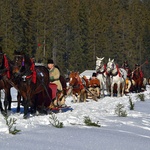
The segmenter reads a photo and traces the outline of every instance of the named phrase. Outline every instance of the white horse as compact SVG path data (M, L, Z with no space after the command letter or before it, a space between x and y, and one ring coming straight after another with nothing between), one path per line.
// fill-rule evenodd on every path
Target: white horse
M111 89L111 96L113 96L114 84L118 85L117 86L117 97L123 96L124 94L125 86L126 82L127 74L126 70L122 68L117 68L119 67L115 64L114 59L110 60L110 57L107 64L107 71L110 75ZM121 93L122 91L122 95Z
M104 57L102 58L96 57L96 68L95 68L97 75L98 80L99 78L100 84L101 96L104 97L104 95L109 95L110 94L109 89L109 77L106 71L106 66L103 62Z

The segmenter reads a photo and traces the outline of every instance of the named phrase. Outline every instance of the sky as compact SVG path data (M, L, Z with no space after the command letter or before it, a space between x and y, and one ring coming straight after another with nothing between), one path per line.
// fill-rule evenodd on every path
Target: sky
M88 99L87 98L87 102L75 103L72 102L73 98L71 96L66 98L66 104L71 107L65 112L53 113L53 117L54 115L58 121L63 123L63 128L57 128L53 126L50 122L52 122L52 114L34 116L30 115L28 119L23 119L23 108L21 108L21 113L16 113L16 103L12 103L12 109L9 113L9 117L8 119L12 118L16 119L16 123L13 127L21 131L15 135L9 134L8 127L4 118L0 112L0 150L29 150L27 149L35 150L33 149L40 150L150 150L150 85L147 85L146 91L138 94L136 93L131 93L126 96L120 97L111 97L107 96L103 98L98 99L98 102ZM127 115L126 117L119 117L115 112L116 108L118 104L122 104ZM84 122L85 117L89 117L91 121L101 126L99 127L87 126ZM11 91L14 102L17 94L16 90L12 87ZM134 110L130 110L129 97L134 104ZM146 101L141 101L138 97L139 94L144 94L145 98L143 99ZM2 102L4 95L2 90Z

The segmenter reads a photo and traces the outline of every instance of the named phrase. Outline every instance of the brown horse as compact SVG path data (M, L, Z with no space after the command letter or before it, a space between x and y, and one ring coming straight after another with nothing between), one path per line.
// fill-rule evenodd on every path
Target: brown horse
M67 92L67 95L72 94L73 98L74 98L74 102L77 102L75 101L79 102L83 101L86 102L87 92L85 88L85 85L83 83L81 78L80 77L78 72L71 72L69 76L69 88Z
M12 99L10 90L12 86L9 84L7 80L10 78L10 67L8 59L5 54L1 51L0 52L0 90L4 89L5 96L4 99L4 111L3 109L1 99L0 102L0 109L3 114L6 114L7 113L7 109L10 110L11 110L11 101Z
M10 82L12 78L12 69L13 63L1 50L0 53L0 90L4 89L5 96L4 101L4 111L3 109L1 101L0 102L0 108L4 115L5 114L6 116L7 112L7 108L9 110L11 110L11 101L12 103L11 91L10 91L12 87L12 84L11 86ZM17 112L21 111L20 110L20 106L19 108L21 101L21 96L19 92L17 94L17 103L18 101Z
M35 66L34 62L30 58L29 56L21 52L19 52L15 51L14 56L14 65L12 69L12 73L14 78L12 81L13 82L13 86L19 91L24 100L23 102L24 108L24 118L27 118L28 110L29 107L34 108L34 110L35 112L38 106L38 99L37 101L38 95L39 93L44 92L43 95L48 95L49 99L47 100L51 101L51 97L50 97L48 92L49 78L49 74L48 69L44 66ZM42 106L44 107L46 103L43 99Z
M133 85L133 90L138 93L139 92L143 91L142 90L141 87L142 89L143 81L143 74L138 65L133 72L132 75L132 79L135 83L135 85Z

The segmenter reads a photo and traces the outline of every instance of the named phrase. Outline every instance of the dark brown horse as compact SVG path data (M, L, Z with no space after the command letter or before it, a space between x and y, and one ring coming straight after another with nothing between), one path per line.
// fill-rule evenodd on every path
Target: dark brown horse
M143 91L141 90L143 83L143 74L138 65L133 72L132 75L132 80L134 80L135 84L134 86L133 84L133 90L138 93L139 92Z
M12 75L12 69L13 63L1 50L0 53L0 90L2 90L3 89L5 94L4 103L4 111L3 109L1 101L0 102L0 109L2 112L2 113L6 115L7 113L7 109L10 110L11 110L11 104L12 100L11 93L12 84L10 84L11 81L13 76ZM17 108L17 112L21 111L20 110L21 96L19 92L17 94L17 100L18 104Z
M14 56L14 65L12 71L14 77L13 82L14 86L20 93L24 100L23 104L24 106L24 118L27 118L28 110L29 107L34 107L35 112L38 105L38 94L42 92L44 92L43 96L44 95L48 95L49 99L50 102L51 100L51 99L48 92L49 78L49 74L48 69L44 66L35 66L35 65L31 58L27 55L21 52L19 52L15 51ZM45 105L45 101L43 100L42 106L44 107Z
M0 102L0 109L3 114L6 114L7 113L7 109L10 110L11 110L11 101L12 99L10 90L12 86L9 84L7 80L10 79L10 67L8 59L4 53L3 53L1 49L0 54L0 90L4 89L5 96L4 99L4 108L3 110L1 99Z

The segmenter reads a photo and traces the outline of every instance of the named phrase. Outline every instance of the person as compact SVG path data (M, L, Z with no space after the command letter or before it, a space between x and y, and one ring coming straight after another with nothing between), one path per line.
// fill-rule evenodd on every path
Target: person
M124 61L123 65L122 63L122 68L124 68L124 69L128 67L129 67L128 62L126 61Z
M62 86L60 80L60 73L59 69L55 67L54 62L52 59L48 59L47 63L48 65L49 74L50 78L50 82L55 83L57 85L57 89L58 91L62 91Z
M125 92L129 93L130 90L133 84L132 81L132 73L131 69L130 69L127 61L123 61L125 62L123 63L122 68L126 70L127 73L126 84Z
M127 73L126 84L125 92L129 93L131 89L131 88L133 85L132 81L133 83L132 78L132 73L128 66L123 69L125 69Z
M50 83L54 83L57 87L53 86L55 85L50 84L50 87L52 87L51 91L52 90L53 103L51 103L50 108L56 107L59 106L64 107L66 106L65 101L65 99L62 85L60 79L60 71L58 67L56 66L55 65L53 60L52 59L48 59L47 65L48 67L50 79Z
M57 68L58 69L60 73L60 77L59 77L61 85L62 85L63 94L66 95L67 95L66 91L67 89L66 78L65 80L64 76L61 75L61 71L59 67L56 65L55 64L55 68Z
M97 79L96 74L97 73L93 72L92 76L89 82L89 91L93 93L93 91L96 91L98 99L99 97L100 99L100 81Z
M143 78L144 76L143 72L140 65L139 64L135 64L135 70L134 68L133 74L134 76L134 72L139 71L140 77Z

